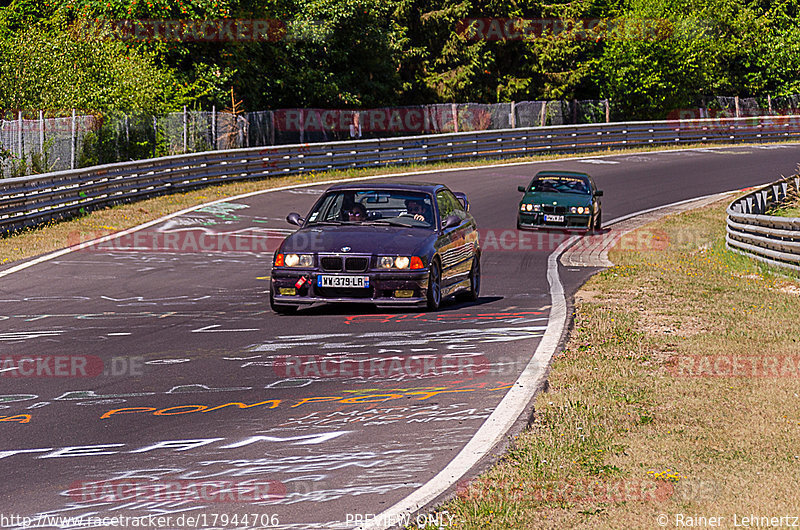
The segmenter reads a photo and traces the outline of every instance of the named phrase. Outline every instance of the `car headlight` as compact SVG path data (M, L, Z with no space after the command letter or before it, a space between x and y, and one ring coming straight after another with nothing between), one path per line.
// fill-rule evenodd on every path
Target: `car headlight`
M284 258L284 265L288 267L311 267L313 262L313 257L309 254L287 254Z
M533 210L533 205L531 204L523 204L520 206L520 210L524 212L529 212Z
M542 206L538 204L534 204L533 207L533 211L538 212L540 211L541 207Z
M588 213L589 211L588 207L584 207L580 206L581 207L576 207L572 206L570 211L573 213L581 214Z
M382 256L378 258L378 267L385 269L408 269L409 267L412 269L419 269L424 267L420 258L416 256Z

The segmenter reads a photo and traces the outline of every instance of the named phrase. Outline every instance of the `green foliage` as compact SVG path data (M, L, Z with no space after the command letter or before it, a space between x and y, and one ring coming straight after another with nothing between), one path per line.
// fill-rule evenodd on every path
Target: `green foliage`
M0 179L9 178L21 177L32 174L37 174L51 172L56 165L49 159L53 144L53 140L46 140L43 145L43 150L32 153L29 158L25 152L20 157L16 157L11 151L0 146ZM4 163L9 167L4 170Z
M0 12L0 106L7 108L82 108L94 111L162 112L186 105L196 108L227 107L231 89L248 110L293 107L349 108L444 102L610 98L618 118L658 118L716 95L776 95L800 93L800 0L595 0L543 2L536 0L183 0L15 0ZM268 41L186 42L122 38L95 19L162 20L271 19L285 25L285 36ZM567 25L589 19L602 19L597 34L587 34L571 29L505 41L472 39L465 30L464 19L515 18L561 20ZM106 159L97 152L89 158Z
M187 92L180 87L171 71L157 67L153 57L127 48L122 42L108 39L103 35L78 34L61 19L36 23L0 43L0 108L65 109L73 108L97 110L120 108L135 110L164 110L177 107L187 100Z

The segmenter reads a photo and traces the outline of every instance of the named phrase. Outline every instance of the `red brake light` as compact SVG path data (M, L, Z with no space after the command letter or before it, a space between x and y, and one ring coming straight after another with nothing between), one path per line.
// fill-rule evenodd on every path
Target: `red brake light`
M410 269L423 269L424 265L421 259L422 258L420 258L416 256L412 256L410 262Z
M279 267L285 266L284 265L284 255L282 254L277 254L275 260L274 266Z

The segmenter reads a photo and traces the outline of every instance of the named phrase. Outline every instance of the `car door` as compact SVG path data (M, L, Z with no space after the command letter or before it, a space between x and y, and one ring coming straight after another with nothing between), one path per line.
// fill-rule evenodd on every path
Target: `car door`
M462 205L450 190L443 188L436 192L437 205L439 209L441 222L440 227L441 233L439 239L439 253L442 265L442 286L445 288L443 294L447 294L447 288L467 279L475 253L477 238L474 219L464 209ZM460 221L458 225L443 229L441 227L450 214L458 217Z

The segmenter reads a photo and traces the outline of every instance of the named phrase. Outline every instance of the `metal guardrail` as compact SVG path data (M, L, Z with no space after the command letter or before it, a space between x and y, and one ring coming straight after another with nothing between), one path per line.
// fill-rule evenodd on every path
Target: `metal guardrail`
M84 168L18 178L0 180L0 233L37 225L50 220L117 203L220 183L332 170L496 157L514 157L553 152L567 152L658 145L676 145L703 142L761 142L800 139L800 116L759 117L576 125L499 130L327 143L264 147L196 153Z
M793 218L764 215L771 207L790 196L791 192L800 193L800 176L796 175L775 182L741 197L729 205L727 211L726 244L729 249L775 266L792 269L800 271L800 218Z

